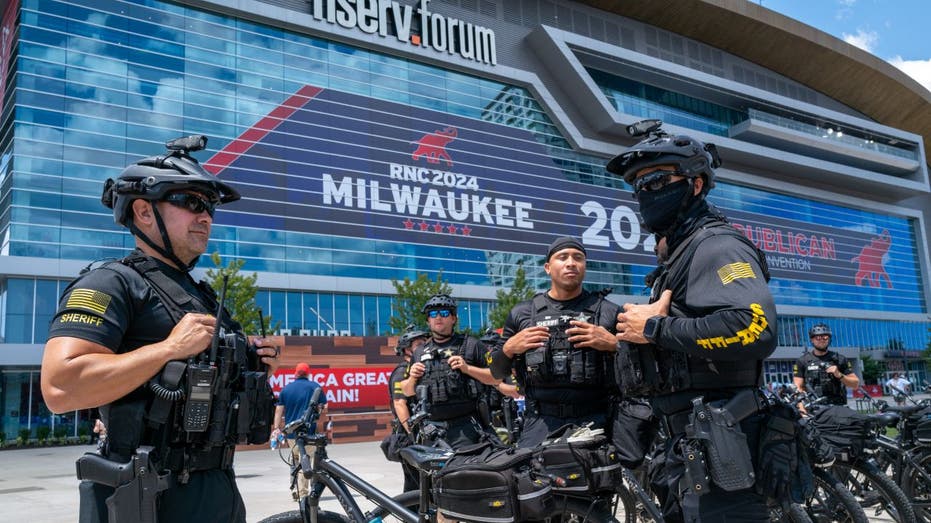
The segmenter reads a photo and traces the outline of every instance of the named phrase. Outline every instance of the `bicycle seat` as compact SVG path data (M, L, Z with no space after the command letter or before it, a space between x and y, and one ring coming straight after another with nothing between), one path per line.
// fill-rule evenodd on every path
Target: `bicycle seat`
M900 419L900 415L896 412L882 412L868 415L870 420L879 426L886 427L895 427Z
M423 445L412 445L401 449L400 454L403 460L410 465L419 469L429 471L435 471L441 469L453 454L453 450L444 449Z
M900 413L906 416L912 415L913 414L924 409L929 408L925 405L919 405L890 406L886 406L883 410L886 412Z

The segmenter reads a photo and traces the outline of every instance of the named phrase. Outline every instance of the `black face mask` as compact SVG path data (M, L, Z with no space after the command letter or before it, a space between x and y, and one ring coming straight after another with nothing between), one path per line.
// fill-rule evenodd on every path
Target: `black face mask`
M649 191L641 191L636 195L640 205L640 212L644 228L648 231L654 233L662 233L674 225L679 213L683 206L683 202L688 193L692 190L692 186L686 178L669 184L657 190Z

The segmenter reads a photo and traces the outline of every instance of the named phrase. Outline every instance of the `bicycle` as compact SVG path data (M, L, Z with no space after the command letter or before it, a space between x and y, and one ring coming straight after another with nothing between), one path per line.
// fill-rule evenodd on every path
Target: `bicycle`
M320 393L316 390L303 416L287 425L283 431L287 435L293 435L301 459L291 467L292 482L298 474L304 474L310 481L307 495L299 499L299 509L276 514L264 519L259 523L371 523L384 521L390 518L407 523L427 523L447 520L441 516L433 498L432 479L436 472L442 469L453 454L452 450L438 446L414 445L401 450L401 457L420 472L421 488L391 497L328 457L326 450L328 443L326 435L311 433L319 415L317 402ZM617 523L615 519L590 499L559 496L551 514L545 521L608 523ZM343 513L321 510L320 501L324 490L329 490L335 497ZM376 506L371 510L363 511L352 492L360 494ZM425 416L421 416L419 420L412 418L415 423L421 423ZM314 448L309 455L304 446Z
M882 445L880 435L890 423L894 424L896 420L884 413L854 416L855 412L844 406L818 406L816 400L809 403L808 411L813 415L813 422L823 438L832 445L837 459L830 470L854 496L864 511L878 516L884 513L898 523L911 523L916 521L915 511L901 488L889 477L875 457ZM843 415L843 422L832 422L831 416ZM841 434L839 429L852 429L856 434Z
M884 430L878 434L876 440L878 452L873 456L880 470L887 472L895 483L899 485L913 508L918 519L927 522L931 521L931 437L931 421L927 420L931 412L931 400L916 401L910 397L911 405L899 406L888 405L885 401L870 399L871 405L877 411L894 417L889 419L886 426L895 426L898 430L898 436L889 437Z

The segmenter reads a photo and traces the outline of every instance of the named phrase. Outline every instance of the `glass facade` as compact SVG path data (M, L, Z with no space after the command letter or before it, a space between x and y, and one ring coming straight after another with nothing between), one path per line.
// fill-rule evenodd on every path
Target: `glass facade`
M369 114L384 106L413 121L418 114L446 115L459 123L460 132L485 133L477 148L524 143L496 153L507 161L523 161L520 174L555 173L551 181L574 188L563 195L566 204L580 192L622 194L607 227L617 226L622 205L632 205L625 183L604 173L606 159L576 152L527 88L168 2L101 0L86 4L52 0L21 0L17 44L10 48L0 144L0 251L3 256L86 261L123 256L134 242L100 203L101 183L141 157L159 153L162 142L190 133L209 136L208 150L196 155L203 160L224 150L310 85L336 95L316 99L302 111L314 116ZM710 198L765 251L773 268L772 289L780 305L913 313L926 312L914 220L719 181ZM492 287L509 286L517 267L522 265L535 288L549 284L542 268L543 243L528 241L526 250L469 248L456 244L397 241L374 232L356 235L324 234L271 224L260 213L219 211L208 251L246 261L242 270L379 281L440 275L450 284ZM314 289L262 289L256 299L278 328L296 335L378 335L387 333L393 296ZM748 113L592 70L588 71L619 111L720 135L732 125L748 118ZM13 276L0 282L0 334L6 344L42 344L65 280ZM369 164L370 175L385 167L376 137L359 134L355 143L330 135L325 156L309 146L302 136L283 126L275 130L276 147L259 150L297 155L280 159L286 170L316 162L333 171L341 165L325 163L340 155ZM909 350L922 350L929 342L928 323L826 318L842 345L881 349L898 340ZM607 257L589 262L587 287L611 287L616 295L643 296L643 276L653 269L652 251L644 246L638 257ZM460 327L478 331L486 326L491 302L465 298L460 301ZM801 347L807 327L821 318L780 317L780 344ZM540 228L572 220L583 228L600 217L593 212L557 215ZM276 189L267 179L278 173L259 171L243 193ZM632 230L619 227L594 234L611 248ZM515 200L535 187L513 187L492 196ZM16 390L30 390L37 373L19 374ZM4 386L4 405L27 403ZM872 241L874 265L861 263ZM386 130L386 136L408 148L410 143ZM3 423L27 424L19 417ZM456 163L481 170L481 164ZM456 162L468 152L460 148Z

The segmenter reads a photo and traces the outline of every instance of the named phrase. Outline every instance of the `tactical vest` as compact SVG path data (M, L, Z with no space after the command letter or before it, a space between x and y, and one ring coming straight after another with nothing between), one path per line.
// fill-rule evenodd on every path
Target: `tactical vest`
M268 440L274 412L274 398L264 370L250 371L249 367L259 369L257 356L239 327L224 308L217 328L223 328L215 351L216 383L210 395L209 422L205 430L185 431L185 408L190 366L199 363L203 364L209 350L188 361L171 361L143 387L113 403L100 408L107 421L110 459L124 461L141 445L152 445L155 449L155 460L164 469L178 473L179 482L185 482L188 474L195 471L231 467L234 448L237 443L261 443ZM138 253L134 253L124 259L106 264L109 269L132 277L131 271L142 277L158 298L176 325L188 311L216 315L218 307L217 297L204 281L196 284L203 296L194 297L179 284L163 273L155 260Z
M839 365L840 361L835 353L828 353L836 356L825 360L817 359L811 359L806 362L806 366L804 370L805 388L819 398L823 397L827 397L832 404L847 405L846 387L837 379L827 373L827 367L834 365Z
M639 365L646 391L651 394L664 394L691 389L720 389L724 380L728 388L753 387L758 385L762 369L761 362L754 360L722 361L690 356L678 351L658 350L652 345L632 345L630 349L639 355ZM744 236L723 221L714 221L702 227L683 242L664 264L663 269L657 276L652 288L651 303L657 300L663 290L680 288L687 284L689 267L700 243L709 238L720 235L732 236L751 247L758 255L759 264L762 269L764 278L769 282L770 276L764 255ZM669 316L691 318L689 311L680 310L673 301Z
M581 310L569 311L558 309L540 292L531 301L531 317L530 322L532 326L545 326L550 330L546 346L523 353L525 368L517 367L519 381L529 387L540 388L600 388L611 382L612 354L590 348L574 348L568 340L566 329L571 327L570 321L579 320L594 324L599 324L599 315L604 298L602 293L589 293L579 306Z
M480 383L459 371L451 368L447 362L449 356L462 355L467 338L463 335L457 334L452 345L456 345L456 349L442 348L438 347L432 339L426 342L422 348L422 357L420 361L425 367L425 371L418 383L427 387L430 406L429 411L431 420L443 420L466 415L475 411L477 407L477 402L480 392Z

